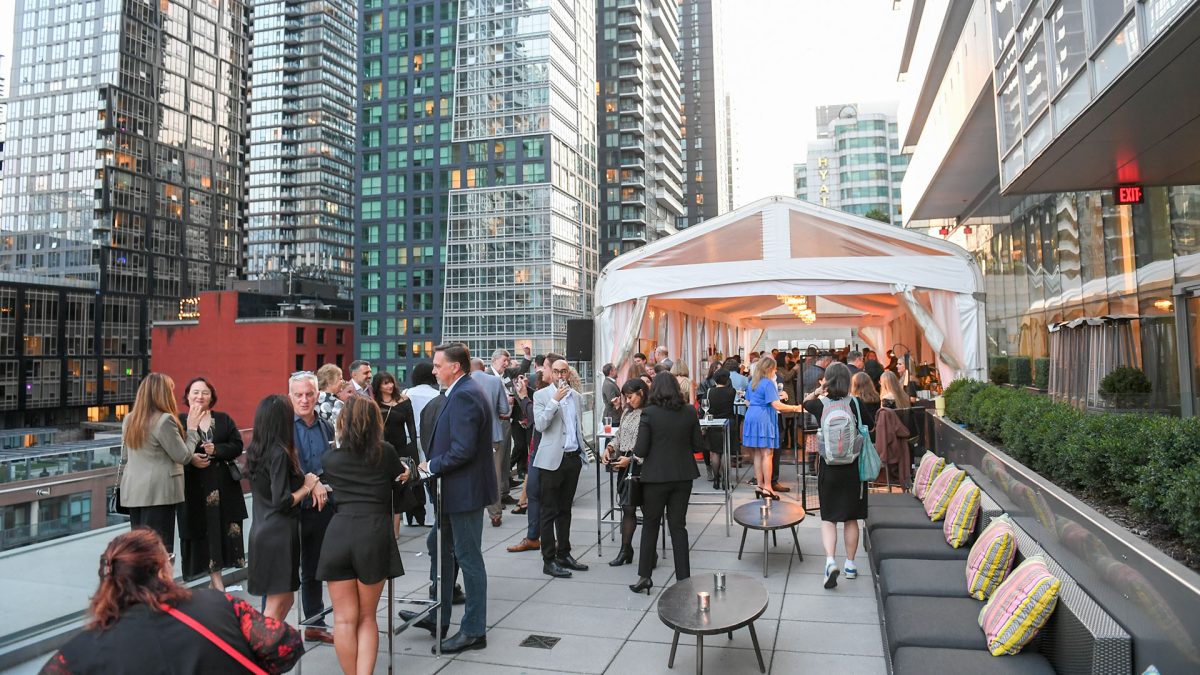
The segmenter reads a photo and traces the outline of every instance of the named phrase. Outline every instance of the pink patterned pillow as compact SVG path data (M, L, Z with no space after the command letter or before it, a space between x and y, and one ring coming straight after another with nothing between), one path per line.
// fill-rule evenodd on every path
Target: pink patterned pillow
M1016 654L1035 637L1056 608L1061 581L1050 572L1042 557L1035 554L1022 562L995 591L979 614L979 624L986 634L988 651L995 656Z
M945 515L951 500L966 476L965 472L957 468L952 464L948 464L944 470L934 479L925 495L924 502L925 511L933 521L941 520Z
M986 600L1000 585L1007 575L1014 559L1017 547L1014 528L1011 520L1007 514L1002 514L992 520L979 536L970 550L966 566L966 578L968 594L978 600Z
M922 458L916 475L913 482L914 492L915 496L919 499L924 499L925 494L930 484L933 480L944 468L946 464L945 460L928 450Z
M981 491L969 478L962 482L951 500L945 516L943 530L947 543L956 548L962 547L966 542L974 530L979 511Z

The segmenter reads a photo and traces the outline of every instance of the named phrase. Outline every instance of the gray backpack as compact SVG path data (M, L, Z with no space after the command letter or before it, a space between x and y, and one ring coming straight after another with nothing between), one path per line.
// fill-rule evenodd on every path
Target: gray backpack
M831 466L853 464L858 458L863 448L863 439L859 432L858 424L850 404L850 396L836 401L822 396L823 409L818 432L818 448L826 463Z

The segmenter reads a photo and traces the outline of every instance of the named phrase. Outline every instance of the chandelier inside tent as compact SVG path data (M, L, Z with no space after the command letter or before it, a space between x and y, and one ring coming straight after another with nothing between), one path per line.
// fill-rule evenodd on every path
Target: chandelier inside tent
M778 298L796 317L801 319L806 324L810 325L814 323L816 319L816 315L815 311L810 304L807 296L778 295Z

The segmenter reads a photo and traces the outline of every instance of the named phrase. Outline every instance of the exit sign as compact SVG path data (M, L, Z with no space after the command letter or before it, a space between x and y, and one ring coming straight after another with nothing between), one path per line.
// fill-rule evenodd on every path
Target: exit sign
M1144 188L1139 185L1123 185L1115 188L1115 200L1117 205L1126 205L1139 204L1143 203L1144 195Z

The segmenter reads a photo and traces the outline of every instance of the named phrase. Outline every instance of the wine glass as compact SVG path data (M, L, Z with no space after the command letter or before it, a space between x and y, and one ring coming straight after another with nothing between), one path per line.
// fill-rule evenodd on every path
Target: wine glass
M701 405L707 421L712 419L710 412L710 403L708 397L701 398Z

